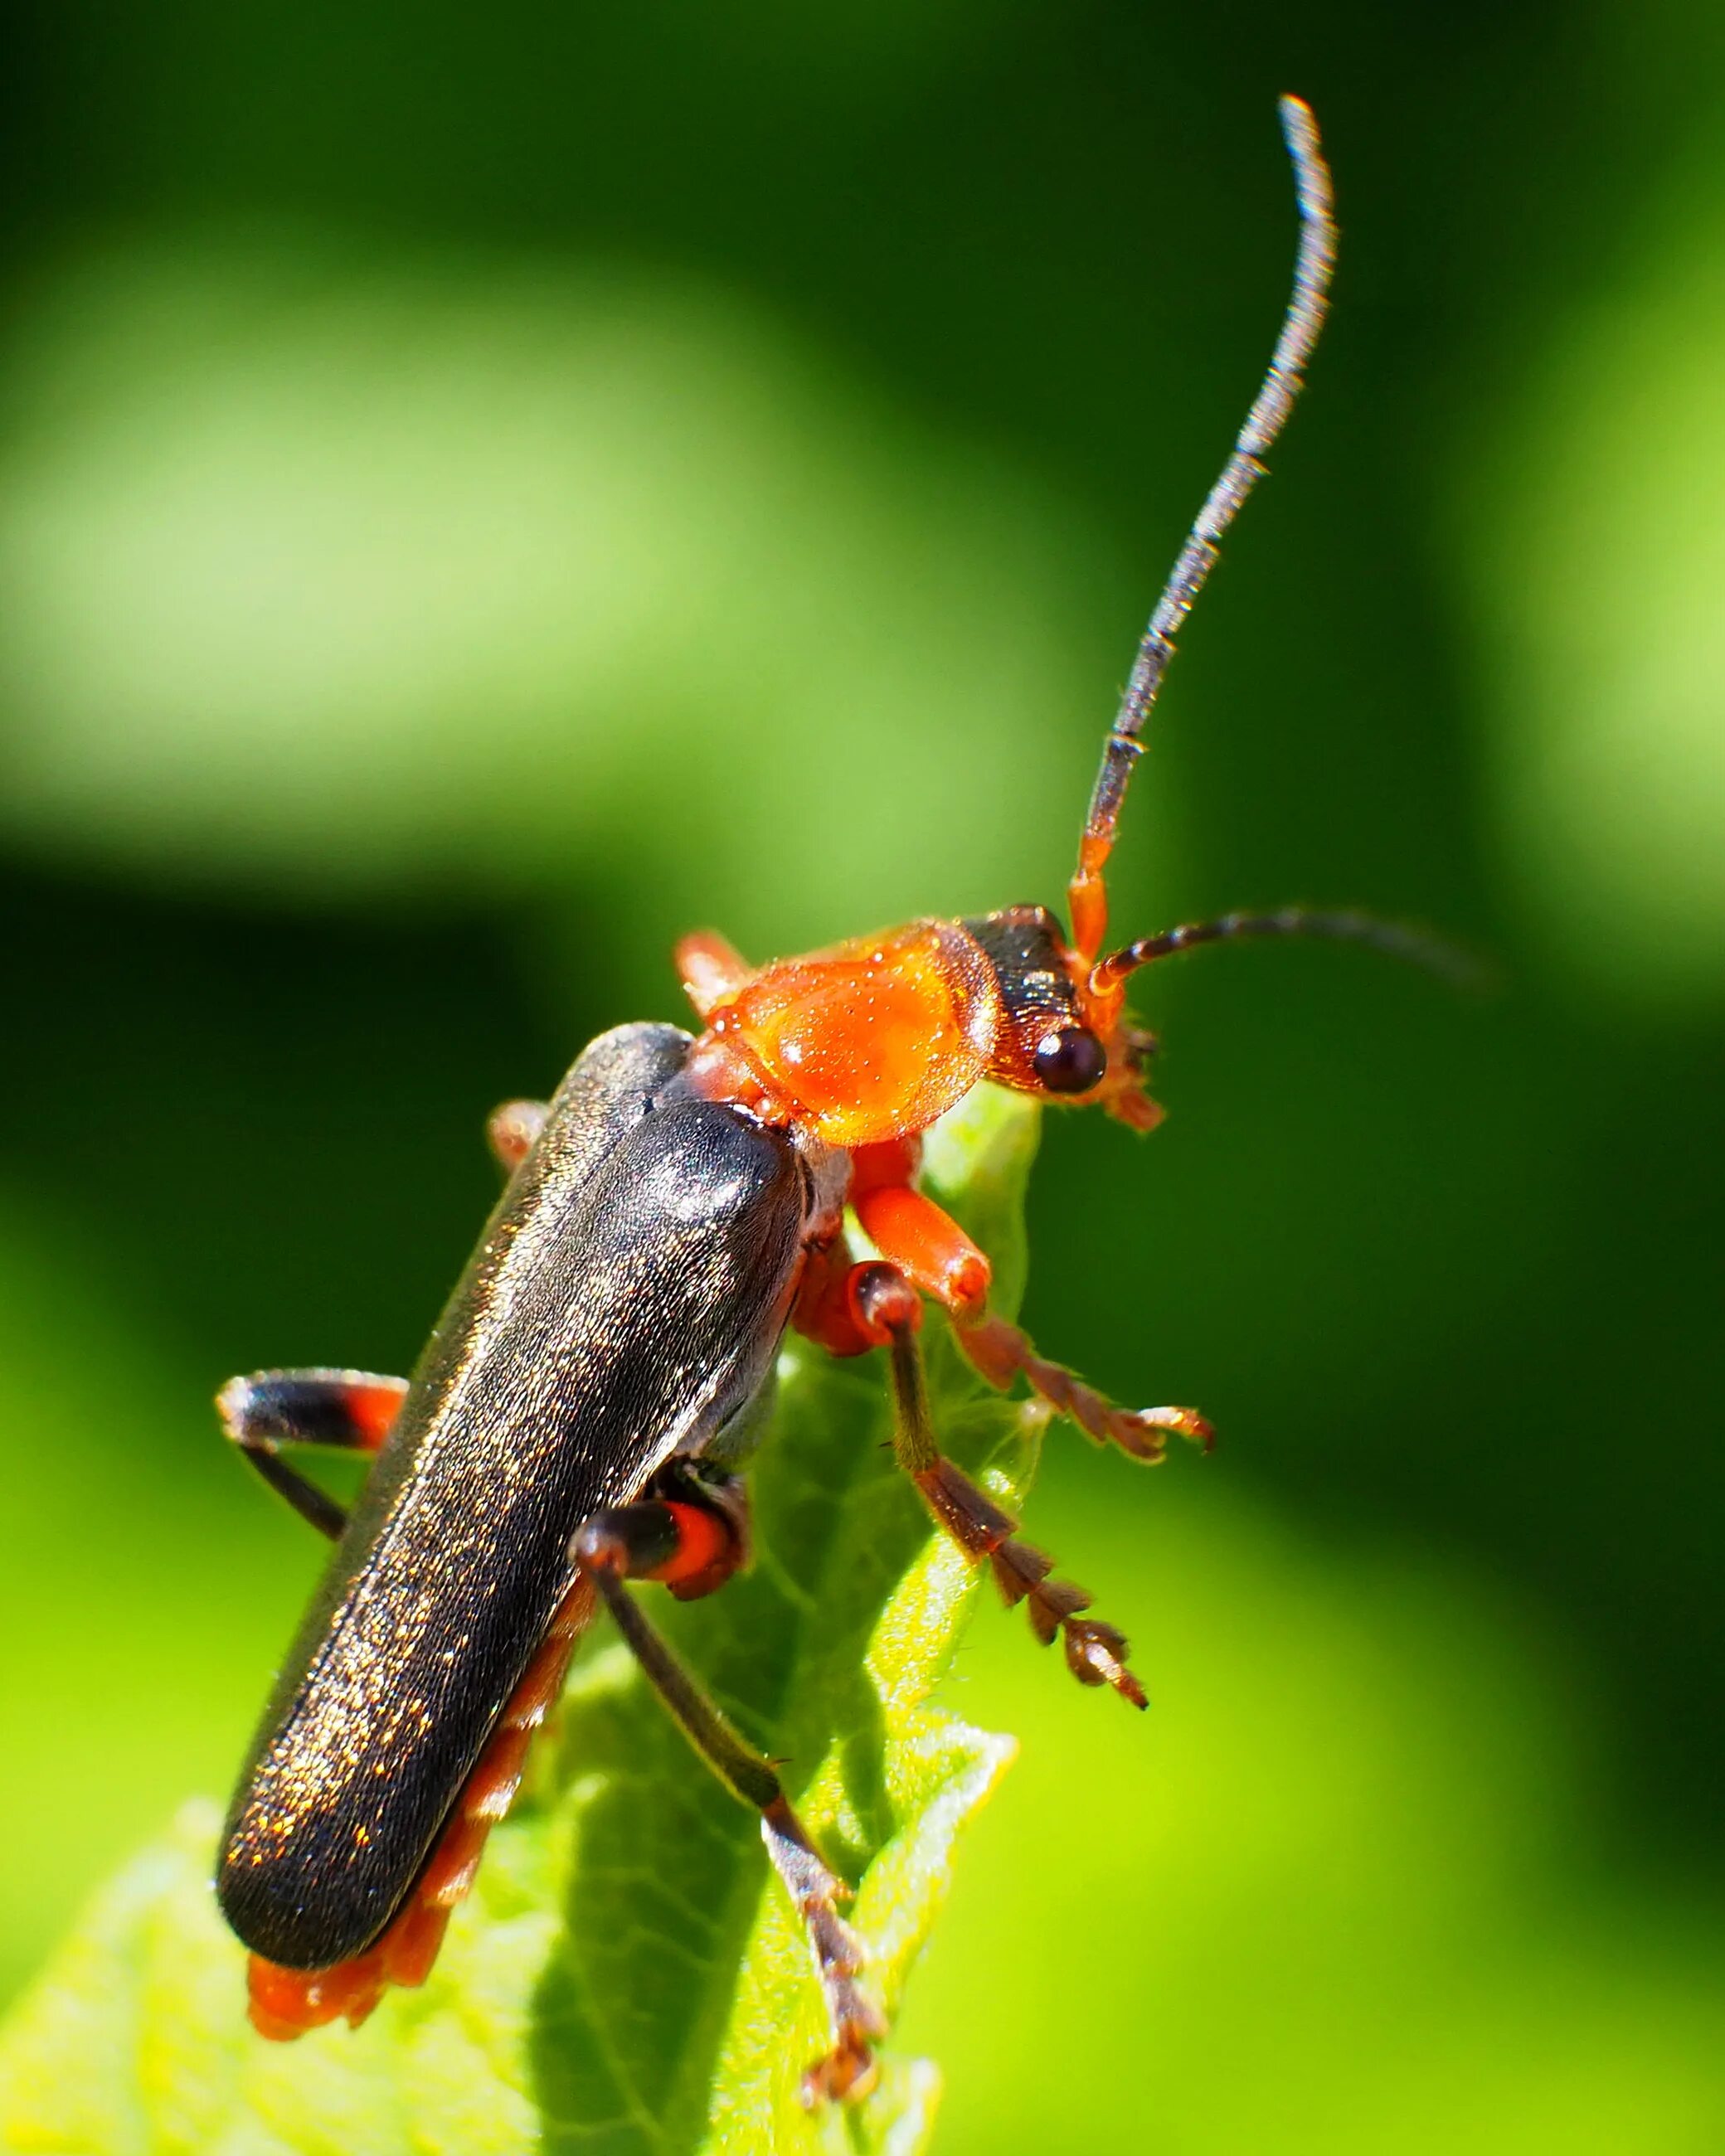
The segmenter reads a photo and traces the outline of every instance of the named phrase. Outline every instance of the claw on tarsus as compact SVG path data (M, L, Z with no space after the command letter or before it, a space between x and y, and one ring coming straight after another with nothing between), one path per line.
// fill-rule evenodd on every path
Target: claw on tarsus
M852 1898L851 1888L825 1865L785 1805L769 1806L763 1814L762 1831L770 1857L803 1920L832 2030L832 2049L808 2069L798 2085L801 2101L810 2109L826 2101L860 2100L874 2084L877 2071L873 2046L887 2034L885 2019L855 1981L865 1962L865 1950L853 1929L837 1914L837 1904Z
M1040 1644L1050 1645L1057 1635L1064 1634L1065 1659L1073 1676L1086 1686L1108 1685L1141 1711L1148 1705L1141 1683L1127 1664L1127 1640L1117 1627L1083 1615L1092 1600L1086 1591L1071 1582L1050 1578L1053 1561L1034 1547L1015 1538L1004 1541L989 1553L990 1565L1009 1607L1024 1600L1032 1630Z
M1021 1374L1039 1399L1072 1420L1096 1444L1113 1445L1142 1464L1158 1464L1165 1456L1168 1434L1179 1435L1209 1451L1215 1433L1205 1418L1193 1409L1167 1406L1134 1410L1120 1408L1066 1368L1039 1355L1025 1335L999 1317L985 1316L958 1324L956 1335L964 1353L988 1383L1004 1391Z

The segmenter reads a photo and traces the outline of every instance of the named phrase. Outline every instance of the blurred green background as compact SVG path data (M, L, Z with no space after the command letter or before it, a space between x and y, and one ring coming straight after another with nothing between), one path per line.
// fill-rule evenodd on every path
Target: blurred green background
M40 0L13 8L0 151L9 182L0 364L0 942L10 1041L0 1135L0 1429L8 1529L0 1585L0 1988L21 1982L89 1887L192 1789L223 1790L319 1553L219 1444L208 1397L228 1372L282 1362L408 1366L495 1187L478 1130L495 1099L544 1089L598 1027L678 1011L670 942L709 921L763 957L911 915L1060 896L1100 739L1142 616L1256 381L1281 304L1293 232L1274 94L1312 100L1337 165L1344 236L1336 314L1309 398L1188 635L1128 815L1116 888L1128 932L1240 903L1345 901L1435 922L1502 956L1507 991L1481 1008L1347 951L1213 953L1145 982L1170 1122L1145 1146L1095 1119L1052 1117L1035 1195L1030 1320L1042 1343L1124 1397L1201 1402L1224 1442L1152 1478L1056 1434L1030 1524L1132 1633L1154 1699L1143 1722L1080 1691L987 1611L952 1691L965 1712L1023 1737L1022 1762L973 1835L901 2031L947 2069L941 2147L1170 2150L1714 2151L1725 2143L1721 1861L1721 1115L1725 966L1725 22L1692 2L1163 8L1117 0L742 0L725 9L310 0L294 10Z

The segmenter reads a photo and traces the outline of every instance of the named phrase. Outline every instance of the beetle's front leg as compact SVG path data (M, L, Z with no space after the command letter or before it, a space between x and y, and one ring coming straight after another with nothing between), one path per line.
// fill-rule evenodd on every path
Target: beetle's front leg
M855 1200L858 1216L885 1259L947 1310L964 1354L989 1384L1004 1391L1021 1374L1034 1393L1098 1442L1114 1444L1136 1459L1152 1463L1163 1457L1167 1434L1172 1431L1208 1446L1214 1435L1206 1419L1192 1409L1164 1406L1131 1411L1119 1407L1065 1367L1040 1356L1024 1332L986 1312L991 1270L987 1256L947 1214L921 1192L901 1184L865 1190Z
M331 1497L280 1458L279 1446L293 1444L371 1453L379 1449L394 1421L408 1388L406 1380L347 1369L267 1371L230 1379L216 1397L224 1432L264 1479L290 1503L310 1524L333 1540L346 1526L347 1512Z
M859 1266L851 1283L852 1302L860 1327L890 1352L895 1414L894 1443L900 1461L916 1483L935 1519L973 1562L988 1560L1009 1606L1024 1600L1034 1633L1045 1646L1062 1633L1068 1667L1086 1685L1107 1684L1139 1709L1147 1704L1142 1688L1126 1662L1128 1643L1115 1626L1081 1614L1091 1605L1089 1594L1070 1582L1052 1578L1053 1563L1045 1553L1016 1537L1016 1523L939 1450L930 1419L917 1335L922 1303L912 1282L891 1264L877 1263Z
M697 1753L738 1799L759 1812L767 1851L803 1918L829 2018L833 2047L803 2077L804 2102L861 2096L874 2079L873 2043L886 2033L883 2019L856 1985L864 1958L860 1942L837 1912L850 1890L827 1866L789 1803L773 1767L741 1738L670 1650L624 1584L629 1578L657 1578L688 1594L709 1591L742 1559L740 1539L719 1576L713 1541L732 1524L727 1515L671 1498L622 1506L594 1515L572 1539L571 1555L598 1589L644 1672Z

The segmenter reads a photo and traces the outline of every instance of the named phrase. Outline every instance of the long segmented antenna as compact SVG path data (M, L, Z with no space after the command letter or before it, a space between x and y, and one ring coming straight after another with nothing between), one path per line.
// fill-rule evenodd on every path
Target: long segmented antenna
M1288 95L1279 100L1281 121L1295 177L1301 228L1291 297L1267 372L1226 465L1199 514L1141 640L1133 668L1103 753L1081 843L1078 870L1069 888L1074 947L1094 963L1106 935L1106 905L1103 875L1131 773L1143 746L1140 735L1158 696L1180 627L1194 603L1218 556L1220 541L1265 469L1265 459L1290 415L1324 320L1337 245L1332 182L1314 116L1304 100Z
M1460 988L1482 989L1490 984L1487 971L1471 955L1445 940L1401 924L1352 911L1317 911L1291 906L1265 913L1233 912L1209 921L1183 925L1140 940L1102 960L1095 970L1095 984L1101 992L1112 991L1138 968L1206 943L1254 938L1302 937L1358 943L1421 967Z

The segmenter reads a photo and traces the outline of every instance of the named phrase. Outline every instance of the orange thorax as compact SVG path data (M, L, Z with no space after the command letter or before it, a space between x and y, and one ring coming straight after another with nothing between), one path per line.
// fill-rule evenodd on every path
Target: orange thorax
M831 1146L853 1147L914 1135L954 1106L983 1076L1001 1018L993 971L973 939L956 923L923 921L824 952L768 965L713 1014L707 1040L738 1052L759 1075L768 1100Z

